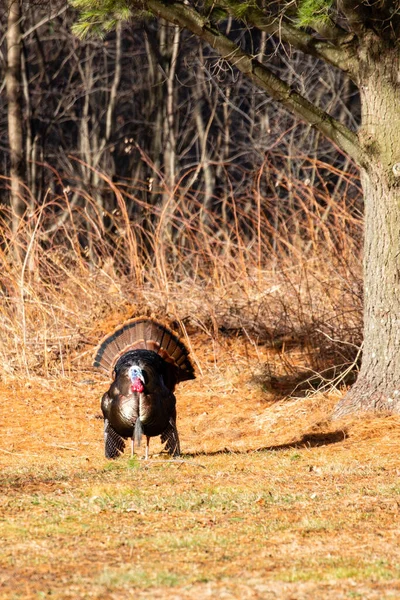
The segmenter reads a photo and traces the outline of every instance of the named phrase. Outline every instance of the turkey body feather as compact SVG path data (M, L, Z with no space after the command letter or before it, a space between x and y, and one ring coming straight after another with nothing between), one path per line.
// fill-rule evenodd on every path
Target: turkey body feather
M146 458L148 458L149 442L151 437L160 436L165 448L172 456L180 455L180 445L176 422L176 401L174 393L175 387L179 382L196 378L186 345L170 329L153 319L143 317L128 321L102 340L96 350L94 365L109 373L113 379L111 386L102 398L101 405L104 421L105 457L116 458L125 450L125 439L131 438L133 454L135 441L139 445L142 435L146 435Z

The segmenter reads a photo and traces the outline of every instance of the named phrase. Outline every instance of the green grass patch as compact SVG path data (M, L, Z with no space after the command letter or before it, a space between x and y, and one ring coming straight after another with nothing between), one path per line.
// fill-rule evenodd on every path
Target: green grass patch
M183 579L172 572L161 570L156 572L139 568L135 569L130 568L124 569L115 569L105 568L98 578L94 582L110 590L128 586L141 588L141 589L161 586L172 587L179 585Z

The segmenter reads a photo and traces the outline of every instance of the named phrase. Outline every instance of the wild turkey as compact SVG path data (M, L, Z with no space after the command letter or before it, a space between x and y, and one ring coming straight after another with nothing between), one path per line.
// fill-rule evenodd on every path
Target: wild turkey
M140 317L126 322L102 340L96 350L94 366L100 368L113 377L113 382L101 401L104 422L105 458L116 458L125 450L125 439L132 438L131 450L133 456L135 440L139 446L142 433L146 436L146 445L145 458L148 459L150 437L161 435L161 443L166 443L165 448L173 457L179 456L180 452L179 438L176 423L176 400L173 392L177 383L195 378L194 369L186 346L172 331L152 318Z

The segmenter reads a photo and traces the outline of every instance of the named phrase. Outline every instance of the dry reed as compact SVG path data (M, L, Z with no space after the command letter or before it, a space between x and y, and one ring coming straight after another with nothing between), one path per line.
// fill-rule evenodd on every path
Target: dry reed
M359 358L361 341L361 281L360 264L362 229L359 183L356 174L341 172L321 162L309 158L310 178L300 181L284 175L266 160L242 196L225 193L204 206L199 190L185 188L186 173L174 190L159 188L159 201L149 200L145 184L115 184L102 174L103 187L100 194L89 195L80 185L49 192L40 207L27 195L27 211L16 232L11 228L11 215L4 207L1 216L2 243L0 249L1 336L0 349L3 377L19 375L50 377L71 376L77 369L86 370L90 365L91 349L101 335L120 320L141 313L163 317L179 328L201 332L209 337L214 363L218 361L217 347L236 335L255 348L266 344L276 353L277 361L258 364L257 382L295 389L299 382L311 378L313 386L342 380L340 375ZM336 181L336 191L327 182Z

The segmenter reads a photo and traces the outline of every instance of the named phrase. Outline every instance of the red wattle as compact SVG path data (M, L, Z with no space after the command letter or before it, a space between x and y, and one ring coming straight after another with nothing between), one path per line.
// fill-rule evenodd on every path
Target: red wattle
M138 378L136 378L132 381L131 390L133 392L139 392L139 393L143 392L144 388L142 381Z

